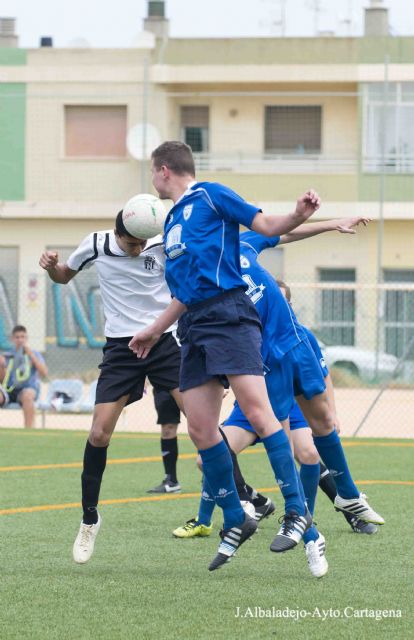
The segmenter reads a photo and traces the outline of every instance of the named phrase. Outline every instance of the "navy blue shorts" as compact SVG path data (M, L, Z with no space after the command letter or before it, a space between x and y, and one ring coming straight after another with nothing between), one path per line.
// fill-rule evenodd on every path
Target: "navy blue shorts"
M228 386L226 375L245 374L263 376L263 367L261 353L261 323L254 305L242 289L236 289L195 304L190 306L185 314L180 318L177 333L181 343L180 391L182 391L202 385L214 378L218 379L224 387Z
M235 401L233 409L231 413L223 423L223 427L230 426L235 426L255 434L255 431L242 411L237 401ZM295 402L292 410L289 415L290 427L290 431L308 427L307 422L298 404ZM254 445L262 441L257 435Z
M285 354L282 360L273 362L267 369L265 377L268 394L274 413L280 421L287 419L295 404L295 396L302 395L308 400L324 391L326 387L324 377L315 354L308 340L305 339Z

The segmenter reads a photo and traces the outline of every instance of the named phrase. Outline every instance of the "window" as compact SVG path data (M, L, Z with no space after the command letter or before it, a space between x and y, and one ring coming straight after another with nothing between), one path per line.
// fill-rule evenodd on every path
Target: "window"
M413 345L406 357L410 359L414 359L414 270L384 270L384 283L397 283L400 285L407 285L406 289L402 286L393 290L386 290L385 295L385 320L384 327L385 351L398 357L402 356L410 340L413 340Z
M126 157L127 110L125 106L80 106L65 106L65 157L83 157L122 158Z
M209 106L181 106L181 136L183 141L190 146L194 153L208 152L209 148Z
M321 149L321 130L322 110L321 106L265 106L265 151L291 154L320 153Z
M364 167L366 171L380 171L383 154L386 173L399 173L414 172L414 129L412 125L414 118L414 83L389 83L387 93L385 95L384 84L373 83L365 87L364 158Z
M346 285L355 282L356 276L355 269L325 269L321 268L319 271L319 281L322 283L326 282L327 286L322 288L320 295L319 309L320 309L318 324L320 329L321 338L329 344L348 345L354 345L355 339L355 290ZM329 284L334 284L338 286L329 286Z

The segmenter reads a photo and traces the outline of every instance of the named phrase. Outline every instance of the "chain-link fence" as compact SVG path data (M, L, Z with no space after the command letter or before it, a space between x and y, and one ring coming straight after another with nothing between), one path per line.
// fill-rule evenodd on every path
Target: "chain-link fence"
M95 270L80 274L66 286L53 284L38 266L39 254L46 248L57 249L62 262L89 232L112 227L116 213L133 193L151 191L148 154L161 139L181 139L193 146L199 179L223 182L270 213L284 213L293 209L295 199L309 187L317 188L324 203L315 220L365 215L374 220L353 237L332 232L307 240L286 244L263 254L262 263L276 276L284 278L292 288L293 305L300 320L318 335L335 384L338 408L344 435L414 437L414 263L411 240L414 230L414 186L411 173L414 165L414 136L411 124L414 114L414 81L388 81L387 60L383 68L383 82L353 82L308 83L307 88L275 82L246 89L237 85L200 87L184 80L163 84L143 53L137 53L133 68L126 52L91 52L91 67L81 69L80 52L55 51L63 76L72 75L63 88L54 82L2 88L3 115L25 140L21 146L1 150L4 168L0 182L0 351L8 351L10 331L16 322L27 325L30 343L45 355L50 373L41 390L44 399L53 379L81 378L85 402L97 374L103 340L103 313ZM142 430L157 428L151 393L143 401L128 409L123 419L123 428ZM46 416L46 427L87 427L91 415L51 413ZM1 425L19 424L19 412L0 413ZM95 60L108 70L105 78L92 64ZM227 398L223 416L232 402ZM83 72L83 82L75 80Z

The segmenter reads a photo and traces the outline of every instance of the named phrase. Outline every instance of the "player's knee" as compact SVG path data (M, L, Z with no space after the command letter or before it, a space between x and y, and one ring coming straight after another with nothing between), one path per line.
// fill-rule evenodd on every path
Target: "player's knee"
M176 437L178 425L177 424L167 423L169 424L165 424L161 425L161 435L163 439L171 439Z
M92 427L89 437L89 440L92 445L98 447L103 447L108 446L111 438L111 433L109 433L101 426L103 425L95 424Z
M265 413L261 407L255 406L250 406L244 411L247 419L254 429L259 436L263 435L262 431L266 426L266 418Z
M297 457L300 464L313 465L318 464L320 460L316 447L306 447L297 452Z

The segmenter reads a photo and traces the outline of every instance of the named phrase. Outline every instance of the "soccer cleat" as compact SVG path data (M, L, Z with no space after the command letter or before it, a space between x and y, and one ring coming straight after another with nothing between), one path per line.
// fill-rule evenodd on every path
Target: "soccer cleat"
M374 524L365 522L356 517L355 517L350 520L349 524L354 532L364 534L370 535L374 534L378 532L378 527Z
M226 563L229 562L240 546L256 532L258 526L254 518L251 518L249 515L245 514L245 518L242 524L229 529L220 531L221 542L219 546L217 554L208 567L209 571L213 571L219 568Z
M88 525L81 522L79 531L73 546L73 558L76 563L82 564L87 562L92 556L94 549L95 540L101 525L101 518L98 513L98 521L96 524Z
M181 487L179 483L172 481L170 476L168 474L161 483L153 488L147 491L147 493L176 493L181 491Z
M172 533L174 537L181 538L204 537L210 536L213 528L212 524L209 526L202 524L198 524L198 517L188 520L185 525L176 529Z
M325 558L326 546L325 539L323 535L319 533L319 538L315 541L311 541L305 544L305 552L310 571L314 577L319 578L323 577L328 572L328 563L326 557Z
M251 518L255 518L256 509L255 508L251 501L243 500L241 500L241 505L245 513L251 517Z
M265 518L266 518L273 514L276 508L273 502L267 497L266 503L262 505L257 505L259 506L254 505L254 499L253 504L255 507L255 513L254 518L259 522Z
M370 507L367 501L367 496L360 492L359 497L350 499L345 499L337 495L334 501L334 506L337 510L354 515L361 520L365 522L381 525L385 523L384 519Z
M312 525L312 518L308 509L306 509L305 515L301 516L296 512L292 511L286 514L279 519L279 523L281 524L281 528L271 544L270 550L274 552L283 552L289 550L298 544L306 530Z

